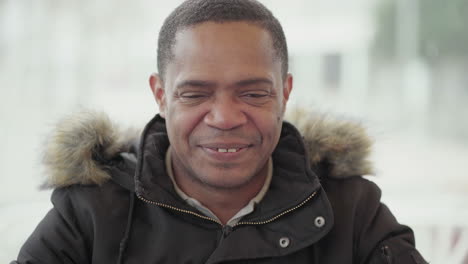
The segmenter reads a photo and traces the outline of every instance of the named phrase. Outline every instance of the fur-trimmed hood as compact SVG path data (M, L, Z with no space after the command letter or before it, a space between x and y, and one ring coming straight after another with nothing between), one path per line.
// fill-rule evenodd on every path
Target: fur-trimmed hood
M55 188L78 184L101 184L108 180L110 176L105 168L108 162L123 153L132 153L134 147L138 145L140 130L130 130L124 131L111 122L105 114L91 111L83 111L67 117L58 122L51 136L47 139L43 161L45 167L47 179L43 187ZM312 166L325 162L329 165L329 177L342 178L359 175L366 175L374 173L372 167L368 159L372 144L364 129L360 124L334 118L325 115L313 114L305 111L295 110L285 118L297 127L303 136L306 147L309 153Z

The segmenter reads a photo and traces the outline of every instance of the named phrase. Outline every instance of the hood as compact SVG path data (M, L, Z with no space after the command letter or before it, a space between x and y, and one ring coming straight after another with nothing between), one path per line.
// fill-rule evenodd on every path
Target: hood
M125 130L117 126L103 113L91 111L82 111L71 115L59 121L46 142L43 161L47 178L43 188L54 188L63 187L75 184L101 184L107 181L110 177L107 169L123 154L136 153L141 130ZM310 113L303 110L297 110L287 115L286 120L295 125L304 137L304 142L309 154L312 168L325 163L328 169L327 177L338 178L345 178L360 175L372 174L373 170L369 160L368 161L372 143L362 126L358 123L331 117L327 115Z

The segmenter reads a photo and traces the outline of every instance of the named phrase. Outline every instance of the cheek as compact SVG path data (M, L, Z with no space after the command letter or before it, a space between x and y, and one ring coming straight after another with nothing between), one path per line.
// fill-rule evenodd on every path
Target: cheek
M203 113L195 109L186 110L181 107L169 107L166 116L166 123L168 126L168 134L173 136L170 137L171 141L180 145L189 142L191 135L193 134L197 127L203 119Z
M276 120L278 124L283 122L282 121L283 116L282 112L280 113L278 113L276 117Z
M261 132L263 139L264 140L268 142L275 142L279 137L282 125L282 117L281 113L271 113L270 111L269 115L257 116L255 123L257 127L257 129Z

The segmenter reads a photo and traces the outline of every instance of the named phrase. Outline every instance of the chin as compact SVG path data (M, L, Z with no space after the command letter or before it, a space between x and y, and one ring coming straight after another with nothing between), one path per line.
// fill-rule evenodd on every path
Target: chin
M235 189L239 189L249 184L255 176L253 173L239 173L239 171L233 173L227 172L224 170L215 170L217 172L205 173L201 175L212 175L211 177L207 177L199 178L202 183L214 189L222 189L226 190Z

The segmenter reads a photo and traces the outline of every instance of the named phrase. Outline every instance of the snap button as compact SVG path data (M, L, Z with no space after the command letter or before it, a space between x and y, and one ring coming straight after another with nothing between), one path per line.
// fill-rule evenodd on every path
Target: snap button
M282 237L281 239L280 237L279 244L282 248L284 248L288 247L290 243L290 239L286 237Z
M320 228L324 226L325 225L325 221L324 217L320 216L318 216L317 218L316 216L314 223L316 227Z

